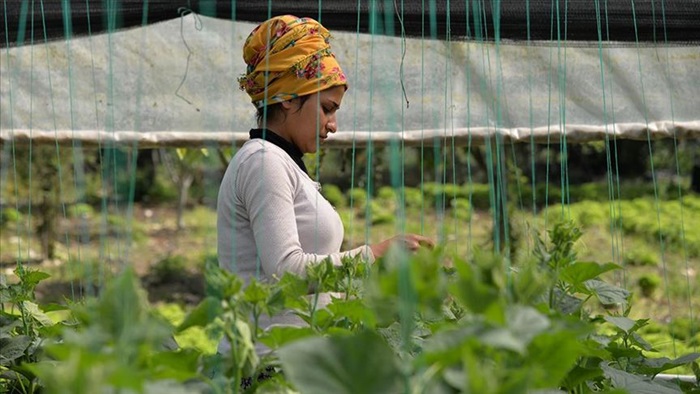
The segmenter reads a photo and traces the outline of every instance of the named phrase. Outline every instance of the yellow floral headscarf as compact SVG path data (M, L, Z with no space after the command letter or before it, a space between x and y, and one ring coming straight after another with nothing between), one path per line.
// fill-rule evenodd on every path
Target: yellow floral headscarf
M329 41L331 36L328 30L312 18L300 18L290 15L285 15L272 18L256 27L249 35L244 45L243 52L244 61L248 65L246 73L238 79L240 88L248 93L254 105L259 108L271 104L286 101L297 97L314 93L333 86L342 85L347 86L346 77L330 49Z

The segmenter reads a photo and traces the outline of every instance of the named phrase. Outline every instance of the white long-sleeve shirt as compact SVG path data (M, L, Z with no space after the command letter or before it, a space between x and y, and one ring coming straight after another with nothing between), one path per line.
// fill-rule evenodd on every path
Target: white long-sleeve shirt
M217 206L218 256L220 266L238 274L246 283L252 276L268 283L288 272L304 275L307 266L329 258L339 266L343 257L361 254L369 261L374 259L369 246L365 245L344 252L340 251L344 234L343 225L338 214L332 206L320 193L320 186L309 177L282 148L262 139L253 139L246 142L236 154L229 165L221 183ZM302 324L302 320L289 314L282 314L268 319L261 319L260 326L264 329L274 324ZM329 295L321 295L318 303L321 307L330 301Z

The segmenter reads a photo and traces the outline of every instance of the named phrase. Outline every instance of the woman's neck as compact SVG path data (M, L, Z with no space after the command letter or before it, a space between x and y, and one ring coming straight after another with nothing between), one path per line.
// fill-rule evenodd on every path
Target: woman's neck
M269 130L273 132L288 142L293 144L290 134L286 126L283 122L269 120L265 123L259 124L259 127Z

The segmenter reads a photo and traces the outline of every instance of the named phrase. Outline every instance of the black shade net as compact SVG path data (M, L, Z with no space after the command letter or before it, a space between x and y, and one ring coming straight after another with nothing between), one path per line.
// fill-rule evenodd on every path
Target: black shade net
M177 18L189 11L212 17L260 23L271 16L287 14L312 17L320 21L332 31L345 31L391 35L422 37L444 40L545 40L672 43L700 43L700 0L681 1L643 0L608 1L602 0L512 0L494 1L472 0L453 1L409 0L330 0L320 1L294 0L263 1L165 0L2 0L2 18L0 22L0 43L1 47L21 45L92 34L97 34L141 26Z

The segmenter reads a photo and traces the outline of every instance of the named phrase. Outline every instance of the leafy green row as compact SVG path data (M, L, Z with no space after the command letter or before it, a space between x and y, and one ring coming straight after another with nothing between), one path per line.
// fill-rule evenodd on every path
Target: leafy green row
M655 201L649 198L640 198L631 200L603 203L599 202L587 201L571 204L565 207L572 219L581 226L601 226L605 228L612 228L629 235L639 235L651 243L663 242L667 246L672 247L676 250L683 251L690 257L700 257L700 227L695 224L700 222L700 197L692 196L685 196L681 201ZM557 205L549 208L545 214L554 222L561 216L562 207Z

